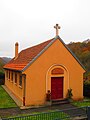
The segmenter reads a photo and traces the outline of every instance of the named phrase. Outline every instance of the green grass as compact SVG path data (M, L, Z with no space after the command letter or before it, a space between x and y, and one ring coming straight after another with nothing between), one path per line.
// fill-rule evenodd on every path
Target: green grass
M68 118L64 118L70 116L63 112L57 112L57 110L53 110L55 111L46 111L49 113L45 114L41 113L43 112L33 113L32 114L29 118L31 120L37 120L37 115L39 120L41 118L43 120L47 119L46 118L50 119L48 118L52 119L59 118L59 119L70 120ZM0 108L6 108L17 107L15 103L11 98L5 91L2 87L1 85L0 88ZM90 99L85 99L82 101L73 101L72 104L79 107L83 107L90 106ZM27 112L26 114L24 114L20 115L21 116L23 116L23 117L24 118L21 120L23 120L24 119L25 120L25 119L24 115L25 116L28 116ZM18 116L18 117L14 117L12 117L17 119L15 120L19 119L18 118L20 116L19 115Z
M0 108L6 108L17 107L15 103L11 98L2 87L1 85L0 87Z
M24 119L33 120L39 120L37 119L43 120L50 119L51 120L52 119L53 120L57 118L58 119L69 120L69 118L66 118L70 116L68 115L67 114L63 112L53 111L54 112L43 113L39 112L41 113L37 112L39 113L34 114L27 116L29 115L24 115L23 117L23 114L21 119L20 117L20 120L26 120ZM19 119L19 115L18 117L11 117L14 118L16 120L18 120Z
M84 99L83 101L73 101L73 103L72 104L78 107L85 107L90 106L90 98L86 98L88 99Z

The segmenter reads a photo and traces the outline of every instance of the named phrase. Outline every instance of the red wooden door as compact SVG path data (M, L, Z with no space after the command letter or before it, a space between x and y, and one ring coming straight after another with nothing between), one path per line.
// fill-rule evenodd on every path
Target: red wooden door
M63 77L51 77L51 99L54 99L52 100L63 98Z

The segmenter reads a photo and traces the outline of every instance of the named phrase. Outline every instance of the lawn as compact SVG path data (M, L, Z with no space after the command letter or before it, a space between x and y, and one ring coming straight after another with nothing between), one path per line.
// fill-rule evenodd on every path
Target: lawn
M73 101L72 104L78 107L85 107L90 106L90 98L86 98L82 101Z
M11 98L2 87L1 85L0 87L0 108L6 108L17 107L15 103Z
M47 120L45 119L50 120L59 120L57 119L69 120L69 115L65 114L67 113L57 111L53 111L45 113L41 112L39 114L39 112L35 114L36 113L29 115L27 115L23 116L23 114L21 118L18 117L20 116L16 117L8 118L12 120L12 119L19 120L19 119L22 120L28 119L29 120Z
M70 116L68 115L67 114L63 112L59 112L56 110L54 111L46 111L49 113L44 114L41 112L40 114L39 112L37 113L36 114L34 113L28 118L32 120L37 120L37 118L39 119L42 118L40 119L44 120L47 118L51 118L49 119L53 118L52 119L58 118L61 119L62 118ZM13 100L11 98L5 91L2 87L1 85L0 87L0 108L6 108L17 107L17 106ZM81 107L90 106L90 99L85 99L82 101L73 101L72 104L76 106ZM25 119L24 115L25 116L28 116L27 112L25 115L23 114L19 116L24 116L22 117ZM67 118L63 120L68 120L68 118ZM16 120L19 118L17 117L16 117ZM35 116L33 115L35 114ZM16 115L18 116L20 115L18 115Z

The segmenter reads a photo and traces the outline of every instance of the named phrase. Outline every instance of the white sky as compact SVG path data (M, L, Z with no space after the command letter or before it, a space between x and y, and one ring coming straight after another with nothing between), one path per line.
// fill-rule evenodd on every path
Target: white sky
M23 49L42 42L52 38L55 37L55 30L53 27L57 22L61 27L59 34L59 35L63 40L66 43L73 41L73 42L82 41L90 38L90 0L0 0L0 56L14 57L14 46L15 42L19 41L19 51L21 51Z

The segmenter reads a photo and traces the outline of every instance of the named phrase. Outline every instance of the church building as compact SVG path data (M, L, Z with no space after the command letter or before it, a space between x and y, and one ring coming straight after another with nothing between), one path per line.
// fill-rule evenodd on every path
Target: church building
M18 52L18 48L19 46L17 42L15 45L15 57L8 63L4 66L5 72L5 86L21 101L23 106L29 106L46 105L47 103L48 100L51 105L52 103L52 101L62 100L66 99L68 94L68 90L72 89L72 94L73 94L72 98L75 100L83 99L83 74L85 71L84 67L72 52L66 45L60 37L59 38L58 31L60 28L58 24L55 24L57 25L53 27L56 29L56 36L53 38L40 44L31 47L23 50L19 53Z

